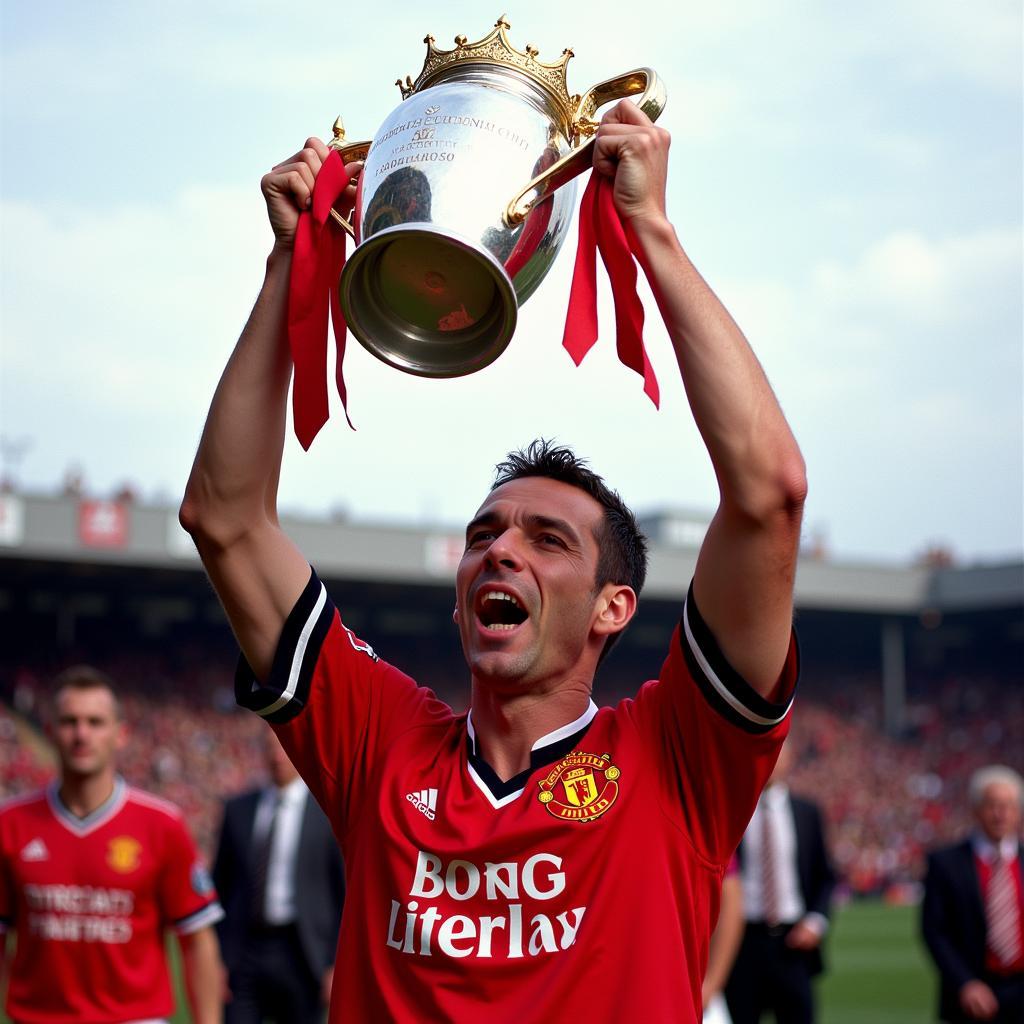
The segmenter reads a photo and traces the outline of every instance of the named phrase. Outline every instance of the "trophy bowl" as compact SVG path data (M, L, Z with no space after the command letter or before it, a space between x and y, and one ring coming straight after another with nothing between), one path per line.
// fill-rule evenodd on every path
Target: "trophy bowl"
M640 95L639 106L653 121L665 105L665 91L654 72L645 67L600 83L581 95L569 95L565 68L573 52L567 49L553 64L539 61L537 48L516 49L508 39L509 22L503 16L485 37L474 44L457 35L453 50L438 49L432 36L426 36L427 55L418 79L398 81L403 100L380 126L372 142L346 143L340 117L331 144L346 162L364 159L351 223L333 213L357 244L339 280L339 298L347 325L365 348L391 366L424 377L451 377L469 374L489 365L503 352L515 331L519 305L534 292L550 268L568 232L575 201L575 177L591 166L595 111L602 105L625 96Z

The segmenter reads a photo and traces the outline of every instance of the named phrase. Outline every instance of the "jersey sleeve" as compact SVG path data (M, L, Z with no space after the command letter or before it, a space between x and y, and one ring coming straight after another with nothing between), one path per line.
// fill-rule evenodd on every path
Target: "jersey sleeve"
M243 656L236 675L236 700L263 717L275 728L284 748L341 837L347 832L361 798L368 795L370 781L383 753L402 731L451 717L450 708L401 672L378 657L373 648L345 626L319 578L311 571L310 580L283 627L268 680L258 681Z
M163 917L179 935L186 935L217 922L224 917L212 880L183 821L177 818L168 818L163 867L160 878L160 904Z
M776 704L762 697L730 666L700 614L691 583L680 622L673 635L670 650L658 679L644 684L634 703L637 726L655 761L666 812L687 833L698 853L715 864L726 865L739 843L788 732L792 702L799 671L798 648L793 634L778 688L786 697Z

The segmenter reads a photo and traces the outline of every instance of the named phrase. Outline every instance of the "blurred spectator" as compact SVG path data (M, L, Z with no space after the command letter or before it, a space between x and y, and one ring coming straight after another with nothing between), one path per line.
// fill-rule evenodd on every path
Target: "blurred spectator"
M728 1007L734 1024L757 1024L765 1011L770 1011L779 1024L811 1024L815 1018L812 978L823 970L821 943L828 925L831 901L836 879L826 850L822 819L817 805L791 793L787 781L795 754L792 740L783 747L774 770L765 786L737 853L740 864L746 925L740 949L726 987Z
M940 974L940 1019L950 1022L992 1021L998 1024L1020 1024L1024 1019L1024 896L1020 836L1024 782L1014 770L1001 766L990 766L977 771L971 780L970 795L976 826L967 840L929 855L922 919L922 933Z
M227 801L214 869L214 880L227 915L218 927L232 997L226 1009L225 1024L259 1024L267 1018L281 1024L315 1024L329 1005L340 920L344 901L344 870L341 855L327 818L312 797L272 731L264 725L264 750L272 784Z
M113 1010L130 1020L165 1018L175 1005L167 963L166 938L172 931L177 934L192 1017L199 1024L212 1024L220 1018L221 961L212 925L224 915L179 810L124 782L116 767L126 736L120 703L108 677L84 664L67 669L55 681L49 730L59 757L59 776L46 789L0 805L0 963L3 959L9 930L14 936L14 952L6 1003L7 1013L17 1021L110 1020ZM17 724L6 718L8 735L17 735Z
M267 776L262 751L262 722L234 710L227 714L213 706L211 694L231 685L231 664L226 659L218 669L209 668L217 659L208 651L197 650L172 668L170 658L124 652L101 663L105 672L124 681L121 688L123 716L128 726L129 740L119 756L119 769L128 782L171 801L182 809L197 843L208 860L212 859L222 799L258 784ZM44 691L40 679L51 671L52 665L20 666L5 674L3 693L19 714L14 716L0 705L0 722L10 720L16 729L16 740L0 743L0 798L38 788L54 776L54 765L36 719Z

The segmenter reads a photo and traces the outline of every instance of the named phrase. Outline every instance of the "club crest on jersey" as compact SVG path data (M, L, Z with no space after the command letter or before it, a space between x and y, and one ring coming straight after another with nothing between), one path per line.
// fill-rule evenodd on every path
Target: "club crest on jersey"
M610 808L617 798L620 769L612 764L608 752L599 756L581 751L573 751L555 765L544 779L540 781L538 799L548 812L558 818L569 821L588 822L596 820Z
M129 836L122 836L110 840L107 851L107 864L116 871L126 874L136 870L140 864L141 843Z

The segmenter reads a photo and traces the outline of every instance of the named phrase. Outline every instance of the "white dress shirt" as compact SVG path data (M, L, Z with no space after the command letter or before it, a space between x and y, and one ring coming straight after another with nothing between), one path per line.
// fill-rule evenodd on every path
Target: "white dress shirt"
M805 908L800 888L797 867L796 831L787 786L778 782L766 788L762 793L744 836L744 850L742 879L745 918L751 921L763 921L765 917L763 892L762 861L763 817L768 813L775 842L775 888L777 896L779 920L786 924L792 924L804 918Z
M281 789L271 787L265 790L260 799L254 821L253 841L256 846L266 835L271 823L275 803L280 800L274 834L267 867L267 880L264 916L268 924L276 926L291 924L296 918L295 879L295 863L305 804L310 792L300 777Z
M990 865L994 862L997 851L997 845L982 833L977 831L971 834L972 849L976 857ZM998 851L1002 860L1012 861L1018 857L1019 843L1016 837L1011 835L1003 838L998 844Z

